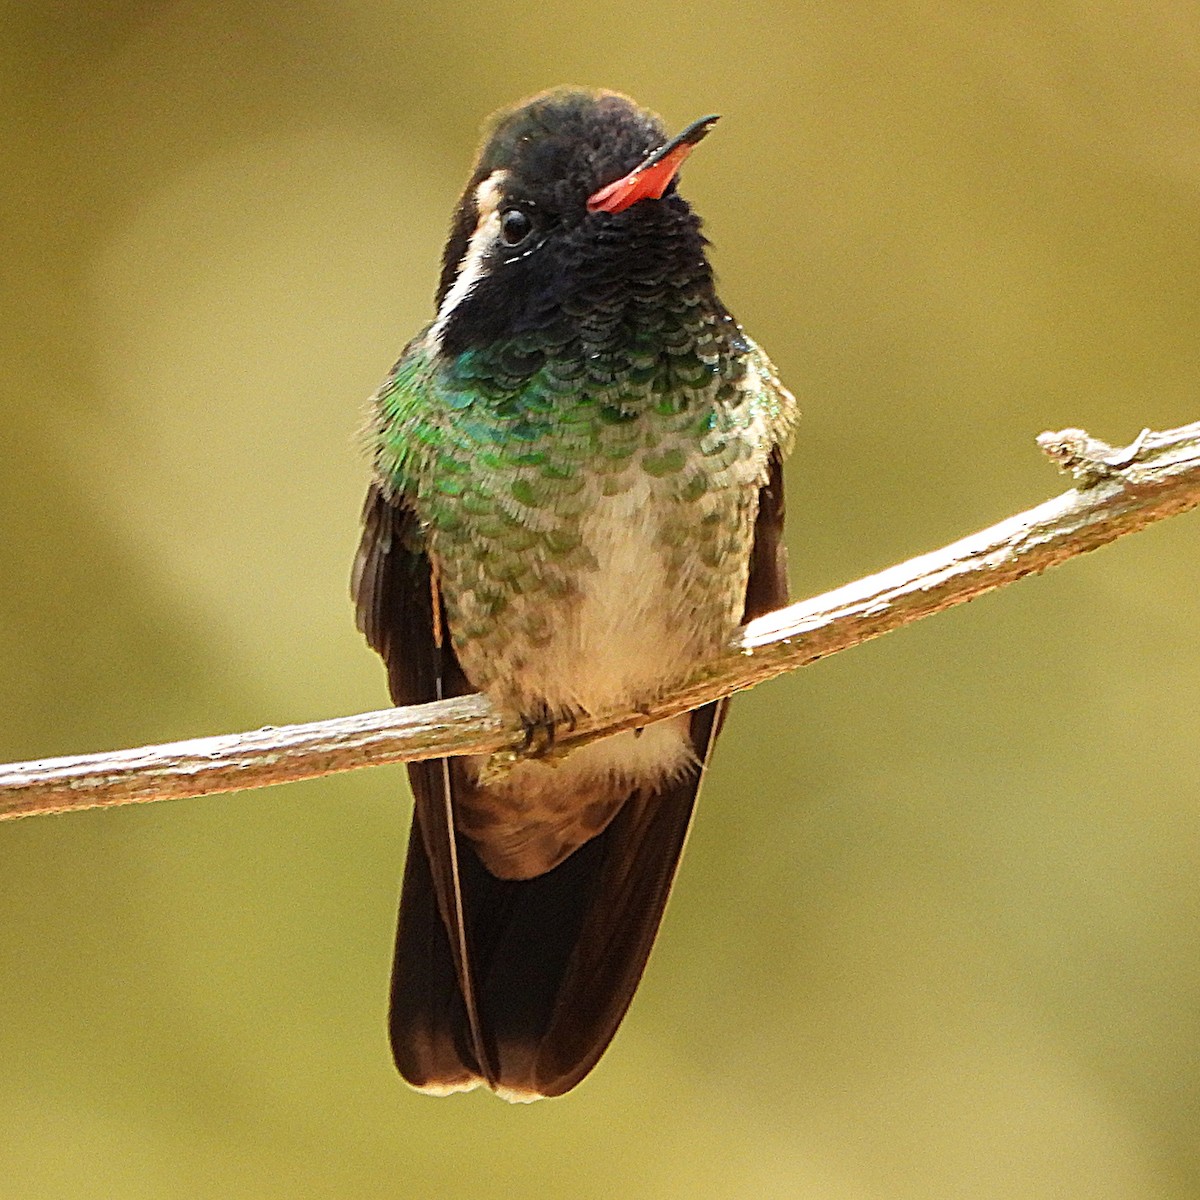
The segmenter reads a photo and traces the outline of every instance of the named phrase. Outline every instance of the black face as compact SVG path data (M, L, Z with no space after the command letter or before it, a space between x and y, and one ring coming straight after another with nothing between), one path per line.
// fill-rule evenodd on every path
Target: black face
M479 155L475 169L455 213L437 294L442 349L450 354L557 321L564 312L584 311L603 294L606 303L619 302L623 283L643 287L684 272L698 286L712 288L698 221L671 183L661 200L636 203L621 213L587 213L587 200L602 186L624 176L667 140L660 119L617 94L557 89L499 115Z

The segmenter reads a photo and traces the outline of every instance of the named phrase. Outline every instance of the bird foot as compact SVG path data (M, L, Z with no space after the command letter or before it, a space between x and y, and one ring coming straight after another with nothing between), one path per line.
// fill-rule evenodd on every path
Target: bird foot
M533 716L522 714L520 720L524 736L519 748L498 751L489 756L478 772L478 782L484 785L493 785L504 782L514 769L523 762L535 761L551 767L568 756L571 750L557 746L558 731L573 732L577 728L579 714L569 709L553 712L543 705Z
M518 753L521 757L536 758L544 757L552 752L556 738L556 722L551 718L544 715L534 719L523 719L524 733L524 741Z
M521 718L525 736L524 743L517 753L523 758L548 758L562 755L556 753L556 741L560 727L568 733L574 732L578 724L578 713L568 708L553 712L543 704L533 716L523 714Z

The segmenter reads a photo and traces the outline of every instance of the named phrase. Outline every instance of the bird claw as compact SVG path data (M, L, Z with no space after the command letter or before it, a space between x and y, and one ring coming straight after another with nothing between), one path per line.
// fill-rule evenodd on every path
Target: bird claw
M545 757L553 748L556 736L556 723L550 717L542 717L538 719L523 721L524 731L524 741L518 753L526 757Z
M572 710L565 709L556 714L543 706L535 716L522 716L521 721L524 731L524 741L517 753L519 757L538 758L555 757L555 749L559 728L570 734L576 730L578 723L578 714Z

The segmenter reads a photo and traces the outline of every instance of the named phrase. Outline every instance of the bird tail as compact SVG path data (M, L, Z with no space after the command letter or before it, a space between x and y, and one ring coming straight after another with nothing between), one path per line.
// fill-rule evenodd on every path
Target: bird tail
M561 1095L577 1085L594 1067L614 1035L633 997L659 927L686 838L708 753L719 724L718 704L693 713L691 731L698 762L683 778L651 792L635 791L606 828L546 874L527 880L498 879L486 870L466 837L454 832L453 872L442 869L449 829L438 805L421 801L439 791L446 770L440 762L411 765L416 803L402 892L391 993L390 1038L401 1076L418 1089L439 1095L483 1085L512 1101Z

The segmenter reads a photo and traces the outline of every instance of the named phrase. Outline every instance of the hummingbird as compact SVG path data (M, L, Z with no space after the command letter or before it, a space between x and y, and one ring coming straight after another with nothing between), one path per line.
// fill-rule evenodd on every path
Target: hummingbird
M797 407L771 363L718 299L699 219L677 189L680 166L718 119L708 115L669 139L660 118L616 92L559 87L494 115L453 216L430 323L410 341L373 399L367 435L374 466L351 583L359 629L385 662L392 700L402 706L480 691L527 731L527 751L503 766L482 755L408 764L414 808L400 903L389 1012L392 1053L405 1081L438 1096L482 1085L512 1102L562 1095L592 1071L626 1013L658 931L724 708L722 701L563 753L553 751L554 732L588 714L639 711L727 645L741 623L787 603L782 467Z

